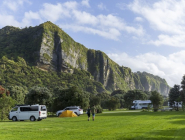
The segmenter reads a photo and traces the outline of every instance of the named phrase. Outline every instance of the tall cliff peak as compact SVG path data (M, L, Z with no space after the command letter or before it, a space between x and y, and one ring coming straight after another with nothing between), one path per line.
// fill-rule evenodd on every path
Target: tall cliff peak
M0 30L0 53L0 59L5 55L9 58L16 60L18 56L24 58L24 59L28 65L35 66L45 71L49 71L64 72L73 74L75 69L84 70L91 73L92 77L95 81L101 82L104 86L109 92L120 89L128 90L133 89L139 89L148 91L155 90L159 91L162 95L167 95L169 91L169 87L166 81L159 77L145 72L141 72L133 73L129 67L120 66L112 60L103 52L99 50L88 49L83 45L75 41L66 33L62 29L51 22L48 21L35 27L27 27L23 29L12 27L5 27Z

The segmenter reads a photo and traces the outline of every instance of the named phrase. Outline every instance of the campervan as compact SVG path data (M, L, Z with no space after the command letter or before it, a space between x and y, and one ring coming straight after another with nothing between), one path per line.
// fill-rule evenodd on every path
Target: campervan
M131 109L147 109L150 104L152 108L152 104L151 100L134 100L133 103L135 105L131 106Z
M9 113L9 120L15 121L20 120L27 120L34 121L36 120L41 121L42 119L46 119L47 117L47 109L45 105L41 105L35 104L37 105L18 105L13 108Z
M168 102L168 106L171 107L177 107L182 108L183 101L182 103L182 101L180 102L173 101L175 102L171 105L170 106L170 102Z

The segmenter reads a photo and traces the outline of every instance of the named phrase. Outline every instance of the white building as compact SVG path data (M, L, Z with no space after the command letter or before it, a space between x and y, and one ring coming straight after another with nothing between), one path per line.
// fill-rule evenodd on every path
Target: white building
M151 100L134 100L133 103L135 105L131 106L131 109L147 109L150 104L152 108L152 105L153 107Z

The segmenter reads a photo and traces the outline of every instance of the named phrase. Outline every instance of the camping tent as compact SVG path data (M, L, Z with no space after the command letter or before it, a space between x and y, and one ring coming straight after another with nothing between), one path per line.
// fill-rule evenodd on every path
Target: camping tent
M77 116L73 111L67 110L63 112L62 112L59 117L77 117Z

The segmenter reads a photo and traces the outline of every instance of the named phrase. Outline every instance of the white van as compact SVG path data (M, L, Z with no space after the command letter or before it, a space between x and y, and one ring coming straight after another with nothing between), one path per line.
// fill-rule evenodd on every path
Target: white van
M13 108L9 113L9 120L15 121L20 120L27 120L34 121L36 120L41 121L42 119L46 119L47 117L47 109L45 105L40 105L36 104L38 105L18 105Z

